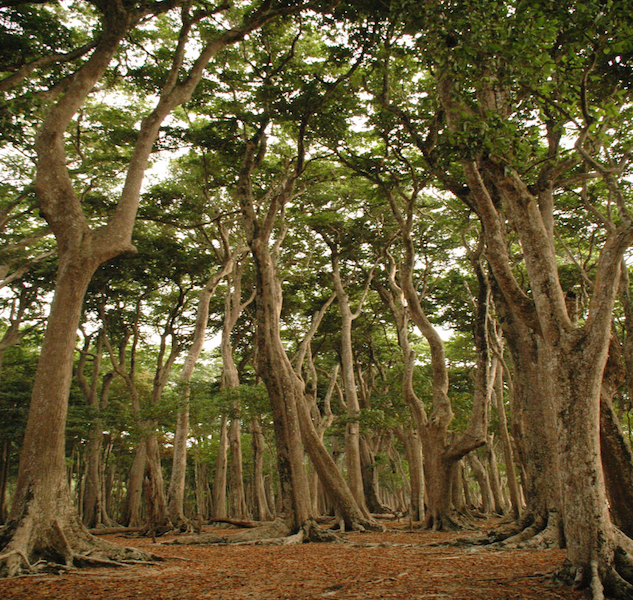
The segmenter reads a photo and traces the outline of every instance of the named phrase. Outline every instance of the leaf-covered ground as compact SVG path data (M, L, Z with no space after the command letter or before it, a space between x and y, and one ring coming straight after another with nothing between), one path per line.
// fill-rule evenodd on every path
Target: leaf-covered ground
M346 543L308 544L289 546L177 546L154 545L150 539L108 535L109 540L125 545L142 546L167 560L153 565L139 565L122 568L90 568L54 575L32 576L0 581L0 598L7 600L102 600L137 599L159 600L344 599L380 599L494 600L517 599L523 600L586 599L588 594L556 585L547 576L564 561L564 551L493 550L478 548L437 547L430 544L451 539L456 535L411 531L404 526L390 525L387 533L345 534ZM207 531L222 531L208 526Z

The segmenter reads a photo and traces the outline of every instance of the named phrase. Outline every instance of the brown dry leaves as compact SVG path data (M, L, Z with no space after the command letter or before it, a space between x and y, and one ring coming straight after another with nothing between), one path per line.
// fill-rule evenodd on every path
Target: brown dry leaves
M349 544L307 544L296 546L155 546L148 539L107 536L112 541L126 545L143 546L168 560L154 565L140 565L116 569L103 568L78 570L58 576L38 576L0 581L0 598L7 600L112 600L116 599L193 600L364 599L507 600L511 599L534 600L587 599L587 594L555 585L547 576L564 561L564 551L496 551L485 549L429 547L428 543L450 539L455 534L411 533L402 528L393 528L384 533L346 534ZM223 535L229 532L206 527Z

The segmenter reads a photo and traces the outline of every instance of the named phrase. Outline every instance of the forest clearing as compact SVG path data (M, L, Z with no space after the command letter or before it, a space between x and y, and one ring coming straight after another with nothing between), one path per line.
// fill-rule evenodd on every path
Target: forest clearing
M165 562L149 566L136 565L115 569L92 568L55 575L44 575L0 581L0 597L10 600L124 600L142 597L157 600L273 600L328 599L352 600L390 598L396 600L436 599L441 600L579 600L590 597L586 592L572 590L554 582L549 576L563 562L564 550L485 550L481 548L434 546L455 538L457 534L410 531L407 524L392 524L385 533L343 534L341 543L285 545L209 546L173 546L153 544L151 539L120 535L107 537L116 543L139 545L164 558ZM220 535L231 535L231 530L205 527L205 533L212 529Z

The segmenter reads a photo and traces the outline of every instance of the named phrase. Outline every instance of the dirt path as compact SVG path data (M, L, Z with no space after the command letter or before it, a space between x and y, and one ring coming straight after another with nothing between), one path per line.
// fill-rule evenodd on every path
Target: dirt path
M144 565L115 569L85 569L57 576L38 576L0 581L0 598L6 600L113 600L126 599L161 600L191 600L366 599L503 600L507 599L534 600L587 599L589 594L554 585L547 577L564 559L564 551L501 551L427 546L431 543L449 539L455 535L411 532L398 528L391 528L386 533L346 534L347 544L306 544L298 546L161 546L144 539L107 536L110 540L121 544L147 547L168 560L154 565ZM223 534L228 531L208 528Z

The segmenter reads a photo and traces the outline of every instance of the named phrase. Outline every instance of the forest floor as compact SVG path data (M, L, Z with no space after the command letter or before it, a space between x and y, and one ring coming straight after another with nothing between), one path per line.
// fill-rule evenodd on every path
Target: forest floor
M391 522L384 533L344 533L345 543L306 544L290 546L237 545L207 546L182 546L154 544L151 539L118 535L103 536L122 545L142 547L165 559L155 564L115 568L89 568L53 575L30 576L0 581L0 597L4 600L108 600L131 599L156 600L196 600L361 599L510 600L577 600L590 598L590 594L557 585L549 576L565 559L565 550L503 550L478 547L436 546L463 534L410 531L408 524ZM226 535L235 530L206 526L204 531Z

